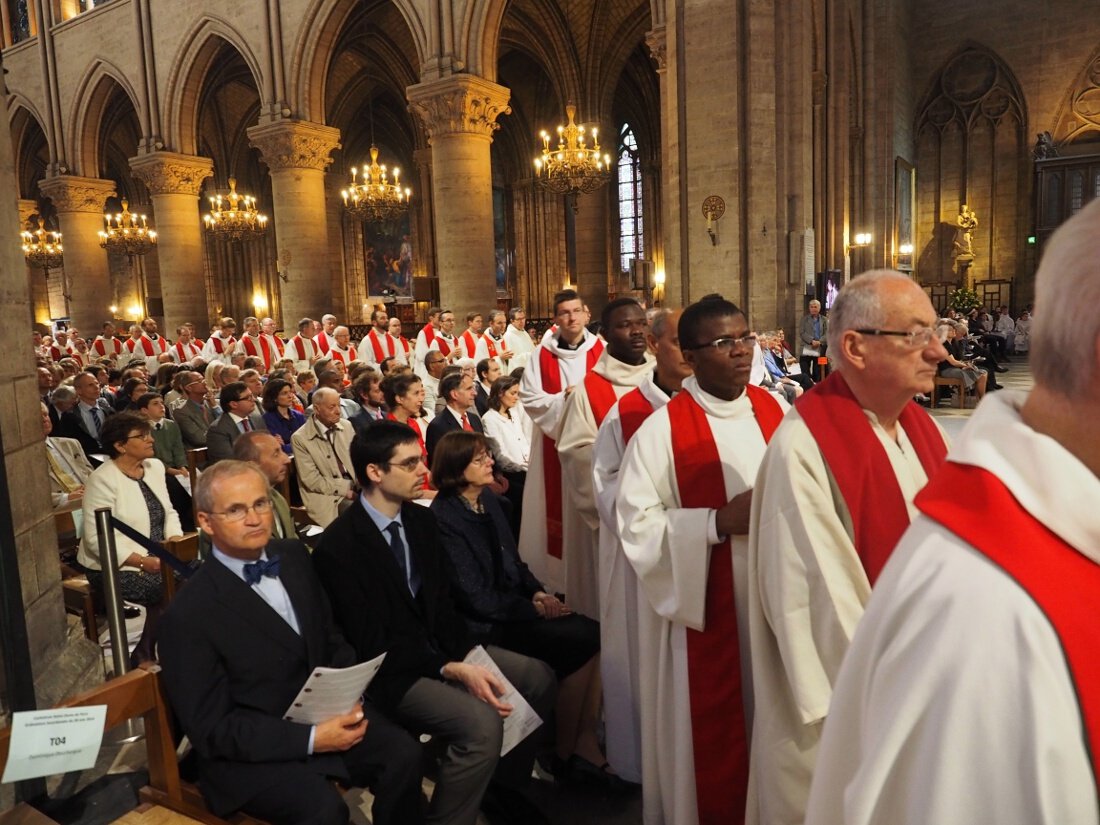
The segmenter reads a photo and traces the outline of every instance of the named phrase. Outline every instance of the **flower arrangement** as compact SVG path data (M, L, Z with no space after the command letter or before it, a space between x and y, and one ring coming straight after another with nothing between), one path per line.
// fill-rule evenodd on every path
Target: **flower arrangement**
M975 290L963 287L950 291L948 298L948 306L953 309L958 313L965 314L981 306L982 302Z

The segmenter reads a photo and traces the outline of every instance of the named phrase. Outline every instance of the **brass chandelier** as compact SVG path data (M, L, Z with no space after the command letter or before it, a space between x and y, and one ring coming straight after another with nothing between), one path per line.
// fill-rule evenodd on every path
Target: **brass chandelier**
M58 232L45 230L45 219L38 217L38 230L33 232L25 230L21 232L23 254L28 265L42 269L45 277L49 278L49 270L61 267L63 262L62 234Z
M256 199L252 196L239 194L236 190L236 177L229 177L230 193L224 198L220 194L209 197L211 212L202 217L207 231L219 240L239 241L246 237L255 237L265 234L268 217L258 211Z
M362 168L362 180L359 179L359 170L355 167L351 167L352 182L350 187L341 191L345 207L350 215L358 219L370 223L381 223L394 220L401 216L408 208L412 189L400 187L400 169L395 167L392 171L393 181L389 181L387 167L378 163L379 148L372 144L370 148L370 165Z
M121 199L122 212L112 215L108 213L104 215L105 229L98 232L101 247L114 254L125 254L133 262L134 256L145 256L157 242L157 234L155 230L148 227L147 215L135 215L129 212L128 199Z
M543 143L541 156L534 159L537 180L542 187L555 194L572 196L589 193L608 182L612 172L611 157L606 154L601 154L597 128L593 127L591 133L593 144L590 148L586 143L585 126L575 124L576 106L570 102L566 107L568 123L557 127L558 143L554 149L550 144L551 135L544 130L540 133Z

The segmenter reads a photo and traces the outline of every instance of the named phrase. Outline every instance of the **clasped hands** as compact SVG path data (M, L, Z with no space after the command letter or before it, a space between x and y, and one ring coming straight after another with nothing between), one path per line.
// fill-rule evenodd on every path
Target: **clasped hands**
M716 511L716 529L719 536L747 535L749 531L749 524L752 496L752 488L735 496L725 505Z
M509 716L513 709L512 705L500 701L499 697L504 694L505 688L501 681L484 667L463 662L449 662L442 669L443 679L460 683L472 695L495 709L502 718Z

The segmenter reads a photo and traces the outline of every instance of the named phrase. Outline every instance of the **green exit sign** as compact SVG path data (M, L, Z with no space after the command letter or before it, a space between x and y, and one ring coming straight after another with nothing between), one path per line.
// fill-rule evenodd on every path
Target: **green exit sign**
M1027 244L1032 245L1036 244L1036 236L1034 235L1030 235L1027 239Z

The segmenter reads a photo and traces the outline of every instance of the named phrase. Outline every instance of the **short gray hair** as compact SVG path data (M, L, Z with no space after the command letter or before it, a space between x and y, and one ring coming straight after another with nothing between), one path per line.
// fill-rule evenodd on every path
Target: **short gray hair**
M224 479L250 473L260 478L266 488L270 483L265 474L254 464L248 462L229 459L223 459L203 470L196 485L194 499L196 508L198 512L212 513L217 503L216 486Z
M55 389L51 395L51 400L55 402L67 402L75 400L78 396L75 390L71 385L62 384Z
M882 301L881 285L887 282L903 281L912 284L911 279L899 272L886 269L869 270L855 277L840 290L829 314L827 332L827 344L830 349L838 348L842 334L849 330L881 327L886 322L887 310Z
M664 307L652 308L647 312L647 320L650 332L654 338L661 338L665 331L668 325L668 321L672 311L671 309Z
M1100 200L1094 200L1058 229L1045 247L1035 280L1035 312L1031 336L1032 373L1037 384L1068 398L1072 398L1086 391L1096 382L1098 370L1096 345L1100 332L1100 268L1096 256L1096 240L1100 231Z
M314 405L319 401L323 401L329 398L330 395L339 399L341 394L333 388L329 387L323 387L314 391L312 395L312 402Z

